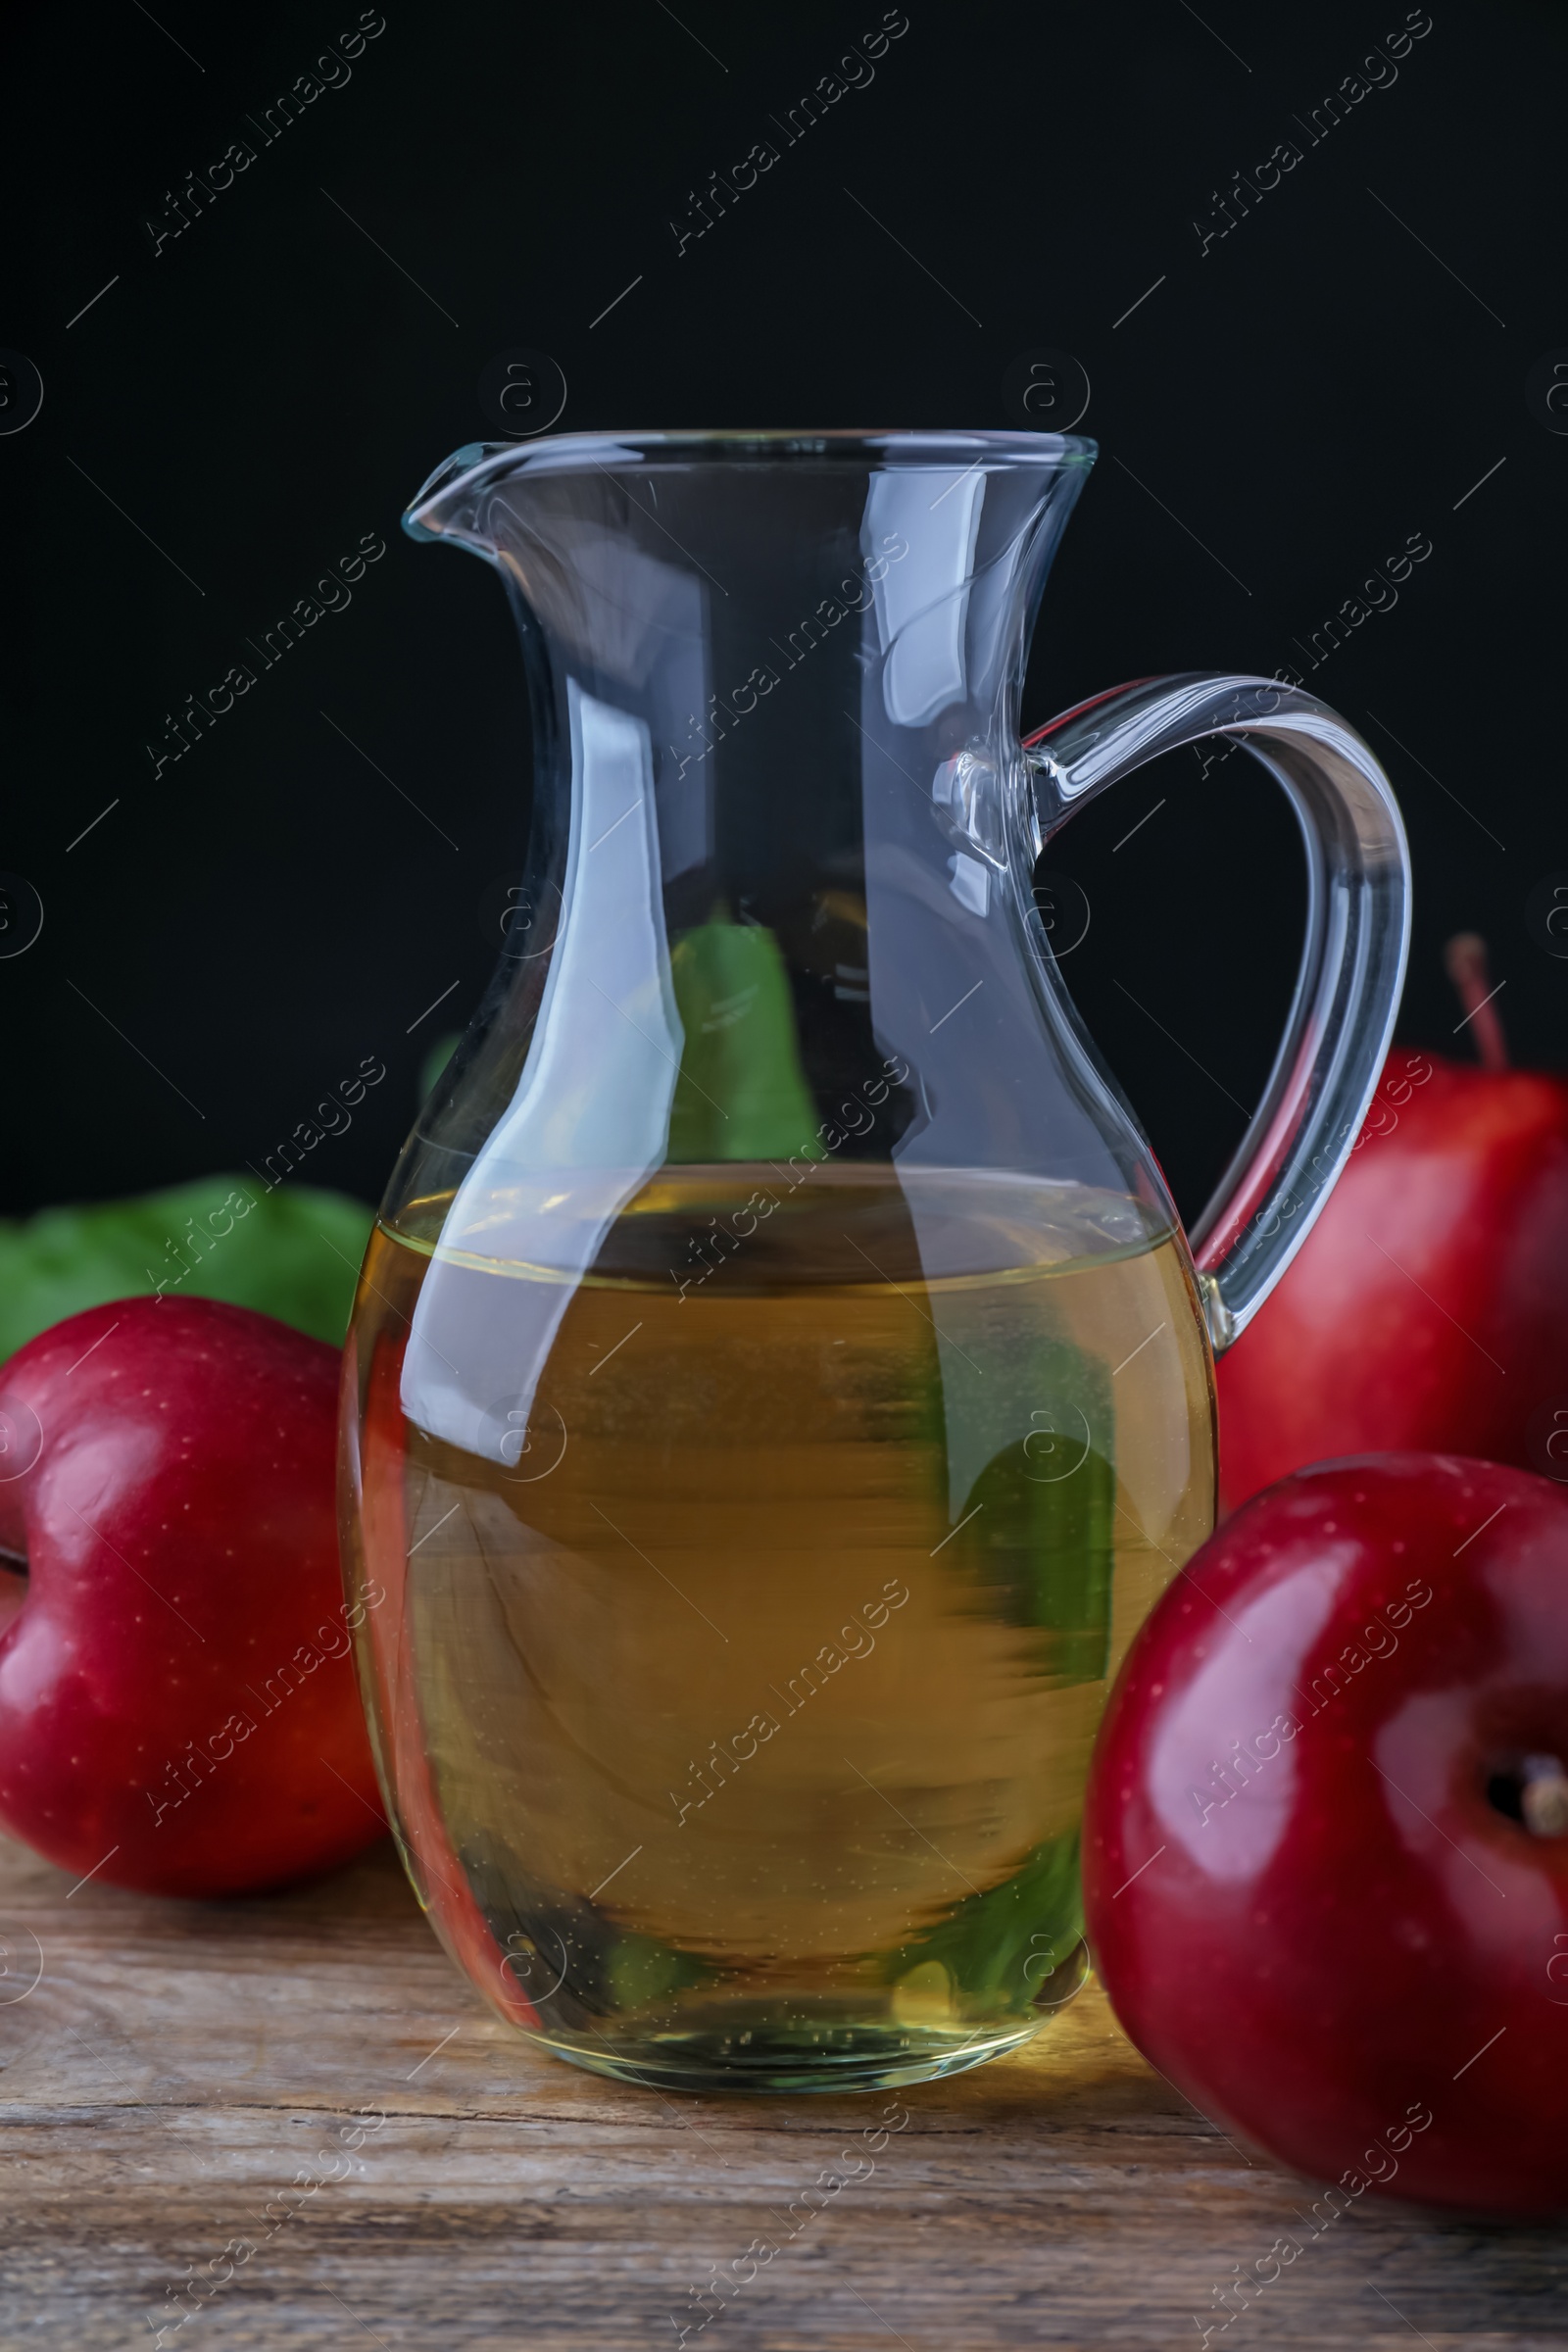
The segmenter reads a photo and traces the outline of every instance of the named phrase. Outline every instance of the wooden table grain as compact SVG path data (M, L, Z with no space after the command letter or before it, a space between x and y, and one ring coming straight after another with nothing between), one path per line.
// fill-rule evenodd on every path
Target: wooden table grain
M487 2012L440 1952L386 1846L330 1880L270 1899L203 1904L158 1900L69 1878L0 1840L0 2155L5 2163L0 2344L97 2352L160 2342L186 2352L380 2344L386 2352L548 2352L701 2345L704 2352L868 2352L900 2343L926 2352L1043 2345L1216 2345L1534 2347L1568 2345L1568 2234L1440 2222L1370 2197L1312 2236L1312 2186L1242 2152L1136 2055L1093 1984L1027 2051L952 2081L893 2094L774 2099L671 2096L610 2083L535 2054ZM1229 2323L1214 2290L1251 2276L1255 2295ZM696 2299L718 2271L731 2284L715 2303Z

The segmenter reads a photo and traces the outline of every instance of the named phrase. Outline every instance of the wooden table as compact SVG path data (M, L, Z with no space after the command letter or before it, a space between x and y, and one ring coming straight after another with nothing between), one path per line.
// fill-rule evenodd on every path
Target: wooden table
M1197 2346L1207 2324L1213 2344L1556 2346L1568 2343L1568 2234L1444 2224L1370 2198L1311 2238L1309 2185L1242 2154L1136 2056L1093 1984L1028 2051L953 2081L896 2094L906 2121L870 2159L861 2134L888 2098L695 2099L625 2088L535 2054L488 2013L444 1958L385 1846L330 1881L264 1902L168 1903L68 1879L20 1848L0 1843L0 2103L7 2228L0 2263L0 2344L88 2351L162 2343L185 2351L381 2344L389 2352L538 2352L687 2344L825 2352L1040 2345ZM1287 2234L1302 2247L1223 2333L1213 2289L1254 2269ZM743 2278L704 2332L690 2291L739 2262ZM212 2293L182 2326L167 2293L195 2273ZM846 2186L801 2203L808 2186L855 2170Z

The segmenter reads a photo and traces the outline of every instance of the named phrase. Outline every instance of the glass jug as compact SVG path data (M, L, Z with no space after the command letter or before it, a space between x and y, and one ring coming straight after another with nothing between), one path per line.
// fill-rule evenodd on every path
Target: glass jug
M1306 694L1251 676L1178 676L1109 692L1020 743L1015 724L1025 653L1050 560L1095 455L1091 441L1034 433L652 433L464 448L424 485L405 525L478 552L502 573L522 634L536 737L528 872L500 912L496 978L401 1156L368 1252L347 1353L344 1501L362 1677L387 1802L415 1887L452 1954L502 2016L560 2055L609 2075L685 2088L872 2088L962 2069L1027 2038L1083 1978L1076 1838L1090 1748L1110 1682L1139 1621L1213 1524L1213 1354L1243 1327L1304 1236L1355 1137L1392 1030L1409 927L1405 844L1387 779L1352 729ZM1309 860L1307 943L1285 1039L1250 1132L1190 1244L1149 1148L1076 1020L1031 894L1035 857L1081 803L1159 753L1215 732L1240 738L1294 801Z

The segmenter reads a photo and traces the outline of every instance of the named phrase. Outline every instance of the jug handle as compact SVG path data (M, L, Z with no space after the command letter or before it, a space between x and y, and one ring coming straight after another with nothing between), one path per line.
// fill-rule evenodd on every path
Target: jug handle
M1396 1015L1409 942L1410 879L1406 839L1392 788L1373 753L1346 721L1314 697L1271 679L1246 675L1192 673L1134 682L1080 704L1024 739L1023 758L1033 777L1041 848L1088 799L1163 753L1215 734L1239 740L1281 784L1296 810L1305 846L1308 884L1304 949L1284 1037L1249 1128L1190 1238L1215 1354L1239 1336L1299 1250L1353 1147L1376 1087Z

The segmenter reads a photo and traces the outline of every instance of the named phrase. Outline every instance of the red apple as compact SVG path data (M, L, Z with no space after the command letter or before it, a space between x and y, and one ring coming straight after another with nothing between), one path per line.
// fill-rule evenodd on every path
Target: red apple
M1568 2208L1568 1501L1547 1480L1478 1460L1405 1453L1326 1464L1281 1483L1227 1522L1169 1588L1133 1643L1097 1743L1085 1823L1085 1888L1090 1946L1117 2016L1135 2043L1213 2120L1304 2173L1340 2182L1340 2209L1367 2189L1477 2211L1544 2215Z
M140 1298L78 1313L34 1339L0 1369L0 1824L67 1870L164 1893L222 1894L268 1886L343 1862L382 1831L381 1811L354 1673L337 1552L335 1495L336 1351L267 1316L203 1298Z
M1455 940L1448 956L1483 1048L1484 1067L1398 1049L1390 1055L1369 1116L1337 1188L1288 1273L1217 1370L1222 1505L1230 1508L1305 1462L1384 1448L1463 1451L1568 1479L1568 1079L1508 1068L1476 941Z

